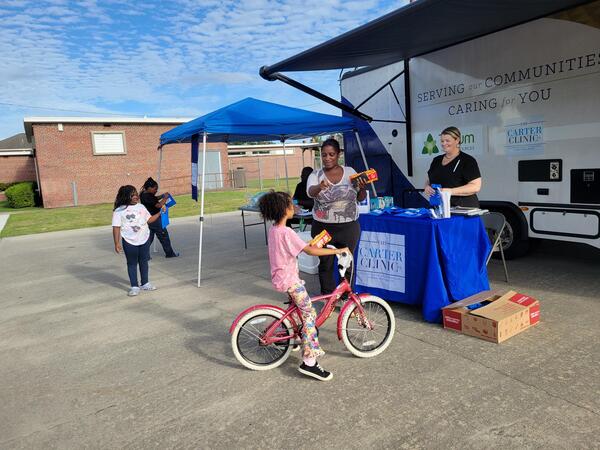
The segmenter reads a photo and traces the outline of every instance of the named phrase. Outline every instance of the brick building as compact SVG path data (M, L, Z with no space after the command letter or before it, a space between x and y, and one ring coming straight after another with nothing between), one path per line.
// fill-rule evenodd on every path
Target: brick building
M0 182L37 180L44 207L51 208L112 202L119 187L125 184L131 184L139 188L150 175L156 179L159 156L157 148L161 134L191 119L160 118L44 117L26 117L24 121L25 133L20 135L21 144L8 146L29 146L18 149L0 151ZM208 189L242 187L234 185L234 174L240 167L244 169L246 179L282 179L286 177L282 144L252 145L231 145L222 142L207 144L207 162L206 185ZM170 192L176 195L189 193L191 172L190 157L190 144L173 144L164 146L161 167L160 190ZM303 166L314 166L317 143L290 143L285 145L289 177L298 177Z
M27 140L25 133L21 133L0 141L0 182L5 183L9 183L23 181L36 181L36 176L32 145Z
M0 149L0 182L5 183L9 183L25 181L35 181L36 179L35 167L33 153L33 149L25 150L14 150Z
M36 181L36 176L32 145L27 141L25 133L21 133L0 141L0 183L11 183L23 181ZM0 191L0 201L6 200L5 194Z
M191 119L147 118L25 117L24 122L27 139L33 143L35 159L37 164L40 192L45 207L49 208L112 202L119 187L125 184L131 184L139 188L149 175L156 179L159 155L157 147L161 134ZM161 192L167 190L174 194L190 193L190 144L175 144L164 147L160 185ZM218 162L221 172L226 173L228 169L227 147L225 143L208 144L207 150L212 152L212 160Z

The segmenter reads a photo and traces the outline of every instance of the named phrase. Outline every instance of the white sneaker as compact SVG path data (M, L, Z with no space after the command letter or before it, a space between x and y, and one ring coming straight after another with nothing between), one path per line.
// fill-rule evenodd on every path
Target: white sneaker
M155 286L149 282L141 286L141 290L148 291L153 291L157 289L156 286Z
M128 296L132 296L130 297L137 296L140 292L140 288L138 287L131 287L128 293Z

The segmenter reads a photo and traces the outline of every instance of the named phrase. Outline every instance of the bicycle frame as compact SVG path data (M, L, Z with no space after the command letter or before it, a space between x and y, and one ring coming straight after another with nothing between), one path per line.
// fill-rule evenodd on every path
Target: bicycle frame
M261 309L268 309L282 316L272 323L260 338L260 343L265 346L294 339L299 339L302 333L303 318L299 309L290 298L288 302L289 306L286 310L278 306L267 304L255 305L246 309L239 314L231 325L229 331L231 335L241 319L250 312ZM350 282L343 275L342 269L352 267L353 261L351 257L349 264L345 266L339 266L341 281L332 293L311 297L311 303L325 302L324 306L316 317L315 324L317 328L323 325L331 315L337 303L344 296L348 300L339 313L337 324L337 331L338 339L342 341L342 319L347 309L356 304L360 323L361 321L367 329L372 329L372 324L365 318L365 311L362 304L362 298L371 296L368 294L357 294L353 292ZM294 334L277 335L276 330L287 320L290 324Z
M231 326L230 333L233 331L241 318L251 311L258 309L269 309L282 314L282 317L272 323L261 338L261 344L268 345L288 340L299 338L301 334L302 317L298 307L290 301L290 306L286 309L273 305L256 305L245 310L237 317ZM346 293L348 297L348 303L343 307L338 319L337 328L338 339L342 340L341 331L341 318L346 309L353 304L357 305L359 314L364 315L364 310L362 306L361 299L362 295L353 292L349 283L344 277L341 282L331 294L322 295L316 296L311 298L312 303L321 302L326 302L321 311L317 316L315 322L317 328L327 321L331 315L337 303ZM293 331L293 335L277 336L275 332L286 320L291 323Z

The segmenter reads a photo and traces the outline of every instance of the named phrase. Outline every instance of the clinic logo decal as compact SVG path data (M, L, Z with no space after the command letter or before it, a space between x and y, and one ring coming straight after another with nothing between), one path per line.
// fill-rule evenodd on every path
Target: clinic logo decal
M439 150L436 144L436 142L431 133L429 133L424 143L424 146L422 150L422 154L426 155L430 155L439 153Z

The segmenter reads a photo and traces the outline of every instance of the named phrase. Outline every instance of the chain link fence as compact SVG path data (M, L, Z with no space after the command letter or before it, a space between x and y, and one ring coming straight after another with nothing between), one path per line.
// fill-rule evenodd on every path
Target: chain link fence
M265 191L270 189L287 191L293 193L298 182L300 173L303 167L309 166L317 169L321 168L320 152L314 151L298 157L288 156L284 159L284 155L247 157L230 157L228 161L229 168L228 172L205 172L205 189L210 191L241 190L252 192ZM178 191L189 189L189 175L182 176L164 178L160 180L161 184ZM199 171L198 178L198 187L202 186L202 175ZM286 158L287 160L287 178L286 175Z

